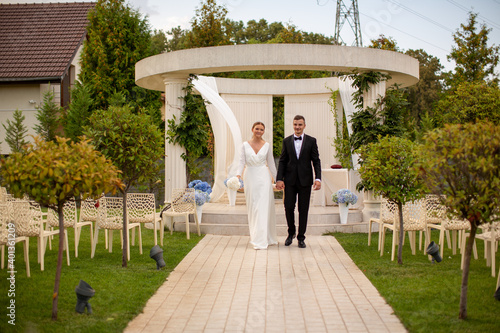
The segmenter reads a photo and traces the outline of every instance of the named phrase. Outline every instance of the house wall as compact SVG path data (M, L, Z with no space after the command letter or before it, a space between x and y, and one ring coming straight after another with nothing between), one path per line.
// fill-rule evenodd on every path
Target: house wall
M0 124L7 126L7 120L14 121L13 114L15 110L19 109L25 117L23 124L27 127L26 141L33 141L29 135L36 135L34 128L37 123L36 115L37 109L43 102L43 96L50 88L54 92L56 104L60 99L60 84L50 84L29 83L21 84L0 84ZM10 147L5 141L6 132L4 127L0 125L0 154L7 155L11 153Z
M25 117L24 124L28 131L26 141L33 141L29 135L36 135L34 128L37 123L36 115L37 109L43 102L44 94L51 89L54 94L54 100L57 105L61 105L61 85L58 83L22 83L14 84L11 83L7 84L0 84L0 154L7 155L11 153L10 148L5 141L5 129L1 124L7 125L7 120L13 121L13 114L16 109L20 109ZM80 46L77 53L72 62L69 79L70 86L72 89L81 71L80 60L82 46Z
M71 64L74 67L71 74L71 79L70 83L72 89L75 82L79 79L78 77L81 72L81 54L83 49L83 45L81 45L78 50L76 55L73 60Z

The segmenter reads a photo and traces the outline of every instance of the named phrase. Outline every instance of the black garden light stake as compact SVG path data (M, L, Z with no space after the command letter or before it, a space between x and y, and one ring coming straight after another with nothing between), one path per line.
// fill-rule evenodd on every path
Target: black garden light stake
M163 250L157 245L155 245L150 251L150 257L156 261L157 265L157 270L160 270L161 268L166 266L165 262L163 258Z
M85 308L87 308L87 310L88 314L92 314L92 310L91 306L88 302L90 298L94 296L95 292L95 290L91 288L89 284L82 280L80 280L79 284L75 289L75 290L77 297L76 312L80 313L84 313L85 312Z

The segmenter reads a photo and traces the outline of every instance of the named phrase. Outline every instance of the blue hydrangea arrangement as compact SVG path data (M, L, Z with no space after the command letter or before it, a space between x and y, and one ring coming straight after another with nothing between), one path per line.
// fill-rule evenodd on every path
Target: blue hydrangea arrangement
M188 184L189 189L190 188L194 188L195 190L195 197L196 205L198 206L202 206L206 201L207 203L210 199L210 194L212 190L211 186L206 182L204 182L200 180L194 180Z
M195 190L195 201L197 206L202 206L204 203L209 201L210 199L210 195L206 192L204 192L200 190Z
M332 194L332 201L336 203L346 203L347 205L356 203L358 199L357 195L351 192L350 190L346 189L341 189L336 192L337 193Z

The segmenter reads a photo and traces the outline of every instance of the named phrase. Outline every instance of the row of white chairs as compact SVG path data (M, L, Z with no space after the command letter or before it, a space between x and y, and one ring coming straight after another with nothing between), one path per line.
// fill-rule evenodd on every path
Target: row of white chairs
M440 197L436 195L427 195L425 198L420 200L403 205L403 232L408 232L412 254L416 254L416 231L420 233L419 249L422 249L422 235L424 233L425 244L429 244L431 240L431 229L439 230L439 242L440 256L443 257L446 236L448 248L452 249L452 254L455 255L458 248L462 255L462 269L464 258L466 240L469 235L470 225L469 221L461 219L451 219L447 216L446 209L441 203ZM378 238L378 249L383 256L386 231L391 229L393 233L391 261L395 259L395 250L398 243L400 229L399 216L399 211L397 205L384 199L381 205L380 217L369 219L368 245L371 245L371 241L373 225L378 224L379 237ZM495 262L496 254L500 240L500 222L495 222L490 224L481 225L479 229L481 232L475 235L475 240L484 241L484 254L487 266L491 268L491 273L494 278L496 271ZM478 259L476 243L473 244L473 254L475 259ZM497 289L500 285L500 270L498 274ZM423 249L425 255L426 248Z
M28 276L30 276L29 265L29 237L38 237L38 261L41 266L41 270L44 270L44 255L47 245L51 248L51 239L59 234L59 221L57 213L49 208L48 213L42 213L39 203L27 199L21 200L16 199L7 193L5 188L0 188L0 246L2 254L1 261L1 268L5 267L5 250L9 240L9 227L15 226L15 242L24 242L24 252ZM95 254L99 230L104 228L105 232L106 247L112 252L112 230L123 230L123 198L109 197L103 197L98 200L89 199L81 201L80 217L78 217L76 201L67 201L63 208L64 244L68 265L70 264L67 228L74 228L75 252L75 257L78 257L78 249L82 228L87 226L90 228L91 258ZM154 194L130 193L127 196L127 220L128 230L133 230L132 239L132 245L135 239L134 230L138 228L140 251L142 255L142 245L141 224L152 223L154 230L154 236L155 246L157 242L157 230L159 220L156 216L155 201ZM130 247L127 258L130 259Z
M39 203L27 200L9 200L0 202L0 244L2 249L1 268L4 269L5 251L6 245L12 240L11 235L15 234L15 242L24 242L24 258L26 265L27 276L30 277L29 254L29 241L30 237L37 238L38 259L42 272L44 269L44 257L48 241L51 237L59 235L59 230L49 230L44 226L45 222ZM64 229L64 248L66 251L67 264L70 265L67 231Z

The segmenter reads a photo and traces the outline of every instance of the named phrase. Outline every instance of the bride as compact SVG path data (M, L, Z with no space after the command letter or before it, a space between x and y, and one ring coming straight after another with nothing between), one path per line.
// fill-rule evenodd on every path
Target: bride
M262 137L265 131L265 125L261 122L255 122L252 127L252 138L248 141L243 143L241 151L239 166L237 172L237 177L241 178L242 173L245 166L244 185L247 209L251 243L256 250L263 249L267 249L268 245L277 245L274 195L272 185L277 173L271 147Z

